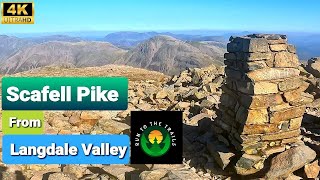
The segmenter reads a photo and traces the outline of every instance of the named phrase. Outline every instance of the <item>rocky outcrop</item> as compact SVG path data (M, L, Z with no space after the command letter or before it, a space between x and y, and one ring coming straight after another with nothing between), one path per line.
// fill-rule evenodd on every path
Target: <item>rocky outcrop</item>
M135 68L123 66L108 65L101 67L73 68L51 67L41 68L13 75L14 76L125 76L129 78L129 89L128 93L129 99L128 110L122 111L66 111L62 112L50 111L45 113L46 124L45 125L45 134L129 134L130 130L130 111L135 110L179 110L183 111L185 128L184 129L184 147L185 161L180 165L96 165L69 165L65 166L58 165L53 167L49 165L35 166L30 167L26 165L16 166L26 179L32 179L52 178L71 179L124 179L130 177L144 179L186 179L190 178L197 179L211 179L214 177L224 177L213 173L218 166L207 150L206 143L214 137L210 131L213 121L217 116L218 106L222 92L220 87L224 81L224 69L219 67L211 66L204 68L189 68L183 71L178 75L169 78L161 73ZM8 173L10 177L13 174Z
M302 146L295 147L288 150L277 155L277 156L273 158L271 162L271 166L269 171L266 175L267 180L268 179L273 179L278 178L287 177L293 172L305 166L305 164L309 163L315 159L316 155L316 154L313 150L306 146L300 145Z
M292 45L288 44L286 36L282 35L255 34L242 37L231 37L228 46L229 53L225 54L226 74L226 85L222 94L220 109L222 112L222 119L217 122L218 128L222 130L224 137L228 140L226 145L231 145L239 152L243 152L235 167L238 174L246 175L255 173L262 169L264 160L272 154L281 152L286 150L293 144L299 141L300 129L303 114L305 113L305 104L313 101L313 96L304 92L308 86L299 75L299 61L295 49Z
M306 66L306 70L311 73L314 77L320 78L320 57L317 57L309 59L307 64Z

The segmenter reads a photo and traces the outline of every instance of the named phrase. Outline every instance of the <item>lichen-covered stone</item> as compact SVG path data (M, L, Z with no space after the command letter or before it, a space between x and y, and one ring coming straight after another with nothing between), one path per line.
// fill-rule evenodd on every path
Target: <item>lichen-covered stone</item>
M241 106L238 111L236 115L236 120L242 124L248 124L246 125L255 124L264 124L268 122L268 114L267 109L261 109L253 110L249 110L242 106Z
M261 69L254 71L248 72L247 75L248 78L254 81L263 81L281 79L293 77L299 76L300 72L298 69L292 68L264 68L266 69Z
M251 109L264 108L265 108L282 104L283 102L284 104L282 96L279 94L268 94L266 95L241 95L239 101L240 99L241 104L247 108Z
M298 118L294 118L289 121L289 128L292 130L299 129L301 126L302 121L303 117L296 117Z
M268 60L272 58L272 54L269 52L256 52L252 53L247 53L239 54L240 58L239 56L238 59L246 61L257 61Z
M302 116L304 114L305 110L305 106L301 106L299 107L294 107L280 111L274 112L273 111L270 115L270 123L277 124L282 121L290 120L291 119Z
M251 134L249 135L256 134L263 134L279 132L278 126L275 124L265 124L261 125L244 125L243 128L240 129L241 134Z
M277 84L269 82L244 82L238 81L237 83L236 81L237 89L237 90L243 93L247 94L256 95L265 94L269 94L278 93L278 88Z
M278 84L279 90L282 91L282 92L296 89L300 87L303 81L299 78L289 78L291 79L286 79Z
M288 50L287 49L287 44L271 44L270 47L271 51L277 51L275 52L282 51Z
M270 51L269 47L268 42L266 39L260 38L243 38L242 41L243 45L242 46L242 51L245 52L268 52Z
M295 54L287 52L279 52L275 54L274 63L274 67L298 67L299 65L299 63L298 56Z
M291 131L287 131L270 134L267 134L263 136L262 135L262 140L265 141L270 141L275 140L284 139L292 137L295 137L299 135L300 134L300 130L295 130Z

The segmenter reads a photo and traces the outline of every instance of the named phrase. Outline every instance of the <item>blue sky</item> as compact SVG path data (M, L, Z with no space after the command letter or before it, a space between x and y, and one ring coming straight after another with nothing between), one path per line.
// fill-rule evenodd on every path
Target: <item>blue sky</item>
M35 25L0 25L0 34L25 33L56 32L89 31L116 31L181 30L226 30L257 31L316 32L320 32L320 0L34 0L35 4Z

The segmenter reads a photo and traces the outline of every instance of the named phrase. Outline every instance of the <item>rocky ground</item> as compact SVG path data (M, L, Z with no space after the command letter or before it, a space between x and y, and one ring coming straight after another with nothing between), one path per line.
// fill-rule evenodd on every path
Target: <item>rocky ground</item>
M140 165L6 165L1 162L0 171L0 179L30 179L34 180L47 179L53 180L58 179L62 180L77 179L135 179L149 180L160 179L241 179L258 178L256 177L240 177L235 174L233 167L223 165L231 161L234 154L226 149L217 155L215 151L223 139L215 133L214 123L221 115L219 109L220 97L223 92L221 88L224 82L224 69L213 66L199 69L188 69L173 77L168 77L160 73L140 69L121 66L103 66L105 67L84 68L48 67L14 75L15 76L126 76L130 79L129 88L129 109L124 111L49 111L45 113L46 122L45 127L47 134L130 134L130 111L135 110L182 110L184 115L183 140L184 148L183 152L184 160L182 165L154 165L150 164ZM303 145L270 158L271 164L267 165L270 173L288 174L287 179L294 179L311 177L316 178L320 168L318 164L320 153L320 99L317 99L320 95L320 80L309 71L307 67L300 67L301 74L310 85L308 90L316 99L313 103L309 104L302 126L302 141L314 150L308 151ZM300 163L308 158L312 160L306 165ZM287 162L283 169L282 162ZM315 156L314 151L318 154L316 159Z

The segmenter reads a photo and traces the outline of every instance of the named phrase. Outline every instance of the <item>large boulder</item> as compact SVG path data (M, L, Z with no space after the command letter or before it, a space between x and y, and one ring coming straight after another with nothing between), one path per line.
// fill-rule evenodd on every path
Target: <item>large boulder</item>
M306 67L306 70L314 76L318 78L320 78L320 57L314 57L316 58L312 58L308 60L308 63Z
M303 145L302 145L290 149L286 151L279 154L272 159L270 169L267 173L266 176L267 179L274 179L283 177L287 177L293 172L305 166L305 164L312 162L315 158L316 154L312 149L307 146Z

